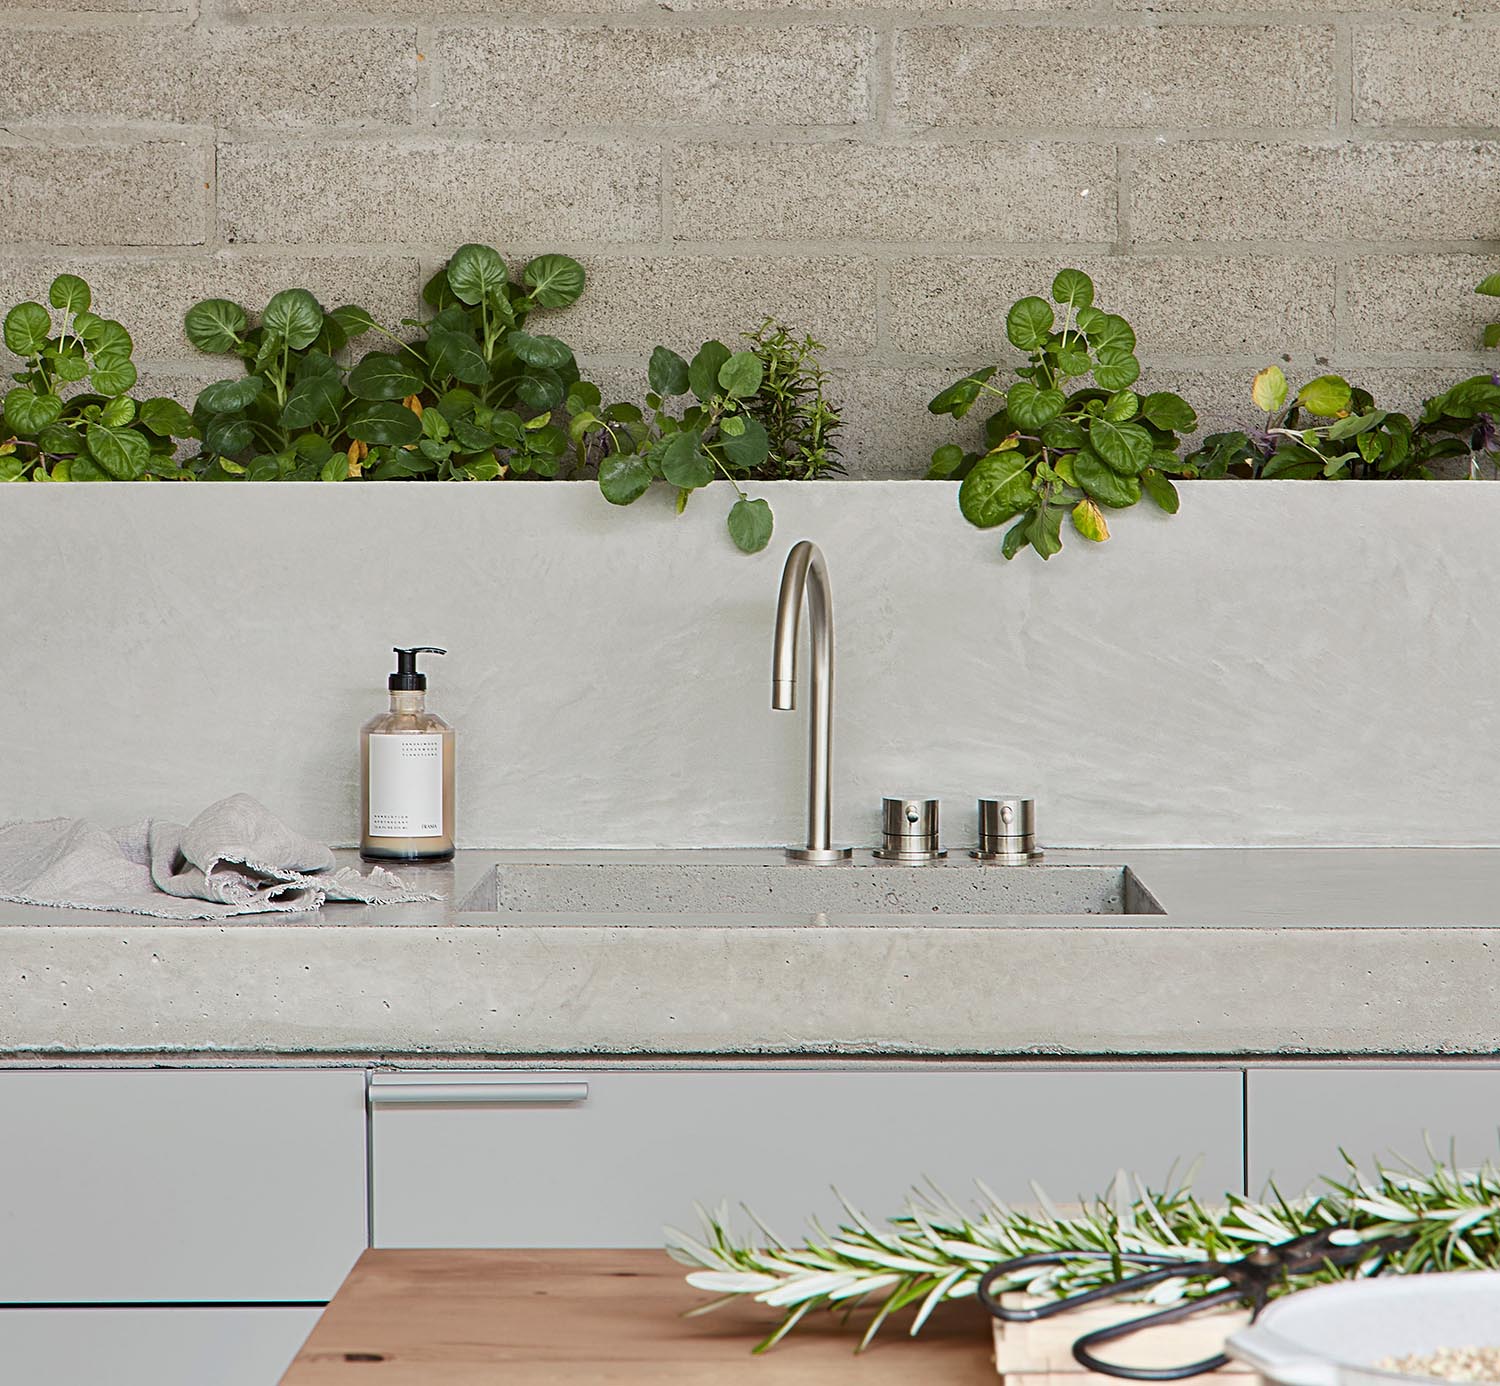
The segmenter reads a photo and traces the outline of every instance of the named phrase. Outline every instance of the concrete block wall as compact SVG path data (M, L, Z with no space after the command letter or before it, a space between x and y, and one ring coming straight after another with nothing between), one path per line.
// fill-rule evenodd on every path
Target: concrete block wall
M415 312L420 279L463 240L490 241L513 261L549 249L577 254L592 275L585 299L557 325L607 387L626 389L658 339L681 349L778 314L826 341L846 405L851 472L868 476L917 476L954 427L923 409L937 387L1002 349L1004 308L1070 262L1097 276L1103 301L1133 319L1154 382L1184 390L1212 427L1246 415L1249 375L1283 353L1302 375L1337 367L1403 408L1482 364L1477 335L1491 305L1471 289L1500 259L1500 0L781 0L20 0L2 0L0 33L9 78L0 93L0 295L36 295L61 267L87 274L104 309L132 326L149 385L189 398L219 371L184 342L181 312L215 292L255 303L280 286L304 283L328 303L360 301L390 323Z

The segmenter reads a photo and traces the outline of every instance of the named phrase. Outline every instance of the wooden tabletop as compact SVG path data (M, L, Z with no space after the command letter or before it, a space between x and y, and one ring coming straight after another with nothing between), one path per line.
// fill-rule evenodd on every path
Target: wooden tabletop
M836 1316L816 1311L769 1353L752 1357L751 1349L777 1321L777 1312L752 1303L732 1305L686 1320L683 1311L712 1298L685 1285L684 1270L657 1251L369 1250L362 1255L283 1379L282 1386L615 1386L682 1385L857 1386L998 1386L986 1318L972 1301L940 1308L915 1340L906 1335L909 1318L891 1317L867 1352L853 1356L860 1329L841 1328Z

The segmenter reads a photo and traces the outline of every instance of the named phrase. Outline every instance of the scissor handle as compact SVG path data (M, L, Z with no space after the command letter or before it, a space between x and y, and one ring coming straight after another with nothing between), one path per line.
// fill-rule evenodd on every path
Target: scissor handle
M1175 1381L1215 1371L1228 1363L1229 1358L1222 1352L1200 1360L1174 1367L1132 1367L1106 1361L1095 1355L1093 1349L1105 1343L1117 1341L1156 1327L1164 1326L1208 1309L1243 1301L1246 1296L1241 1288L1231 1287L1212 1295L1185 1301L1150 1314L1092 1331L1076 1340L1071 1351L1075 1360L1086 1369L1121 1379L1144 1381Z

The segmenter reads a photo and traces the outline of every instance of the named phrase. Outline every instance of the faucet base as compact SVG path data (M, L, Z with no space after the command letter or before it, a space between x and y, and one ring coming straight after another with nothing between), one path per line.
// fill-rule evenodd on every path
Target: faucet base
M848 847L835 847L818 849L802 847L788 847L785 851L786 857L792 861L814 864L835 864L852 860L853 849Z

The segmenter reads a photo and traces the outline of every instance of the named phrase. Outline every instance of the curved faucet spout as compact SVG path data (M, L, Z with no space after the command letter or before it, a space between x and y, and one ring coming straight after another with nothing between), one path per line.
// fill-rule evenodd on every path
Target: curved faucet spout
M771 707L777 710L793 710L796 705L800 619L804 604L809 614L812 668L809 746L808 830L805 847L787 849L788 856L799 861L827 863L849 860L852 850L831 846L831 782L834 645L831 590L826 562L820 548L805 539L795 544L787 556L778 599L773 654Z

